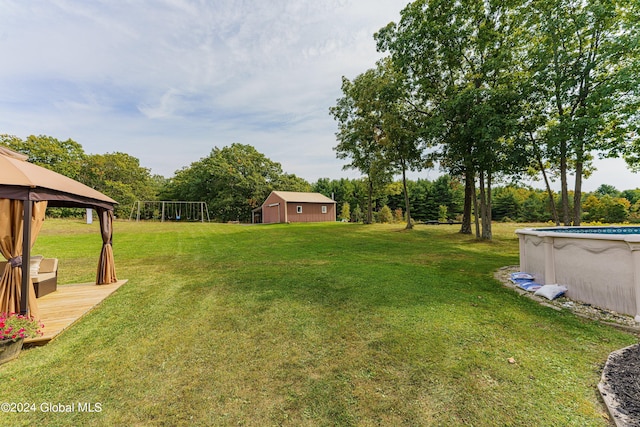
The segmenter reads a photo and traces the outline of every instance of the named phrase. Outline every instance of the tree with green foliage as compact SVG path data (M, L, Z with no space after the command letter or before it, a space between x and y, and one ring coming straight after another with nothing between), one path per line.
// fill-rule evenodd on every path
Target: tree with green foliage
M357 223L362 222L363 218L363 213L361 208L359 204L357 204L353 211L352 218L353 216L353 221Z
M449 175L441 175L434 181L431 184L430 194L433 201L433 206L446 206L449 217L463 212L464 198L464 185Z
M614 197L608 194L605 194L598 197L597 193L588 196L583 205L584 213L583 218L588 221L596 221L608 223L621 223L625 221L629 218L631 211L631 204L627 199L620 197Z
M351 217L350 205L349 202L344 202L342 205L341 209L340 216L339 216L342 220L347 222L350 221Z
M595 194L599 195L597 196L601 196L608 195L614 197L618 197L622 194L613 186L608 184L602 184L595 190Z
M409 188L412 218L417 221L425 221L430 219L430 214L434 203L432 191L433 185L430 181L423 179L419 179L415 181L409 181L407 184ZM400 202L393 201L393 206L400 206Z
M130 209L136 200L156 200L163 180L152 176L149 169L141 166L139 159L125 153L115 152L113 153L88 155L84 158L77 177L79 181L115 199L119 204L115 210L116 216L125 217L130 214Z
M382 145L384 158L389 162L391 169L401 174L406 216L406 229L413 229L406 174L408 170L415 171L431 166L432 162L423 157L424 147L421 142L417 117L417 113L410 103L409 98L409 90L405 83L406 79L395 65L387 58L378 63L377 75L375 91L378 95L375 108L380 116L380 120L376 128L376 140Z
M531 190L524 198L521 209L519 209L520 217L514 219L518 221L525 222L545 222L552 221L556 224L557 214L555 207L554 198L553 195L550 201L547 192L540 190Z
M151 177L149 169L141 167L138 159L124 153L119 153L87 155L80 144L70 139L62 141L52 137L43 135L36 136L32 135L23 140L17 137L8 135L0 135L0 144L27 155L28 161L76 180L109 196L119 203L115 209L116 216L127 216L134 201L139 200L156 200L157 194L165 183L165 178L158 176ZM56 208L48 210L48 215L55 216L74 216L79 215L68 208Z
M273 188L282 191L305 192L310 192L312 188L311 184L304 179L299 177L294 174L283 173L277 180L273 185Z
M440 222L447 222L448 218L448 209L446 205L439 205L438 220Z
M527 4L525 25L530 31L521 33L525 51L523 59L528 69L529 87L534 88L531 115L544 118L532 132L543 142L547 158L558 167L561 184L562 215L565 225L579 225L581 220L582 178L590 168L594 151L613 156L629 152L629 141L633 141L638 129L638 118L640 75L637 71L640 55L640 33L637 2L625 0L594 0L579 2L572 0L536 0ZM575 177L572 214L569 204L568 175L572 170Z
M377 222L382 223L389 223L393 222L393 215L391 210L388 205L384 205L380 210L377 215Z
M583 204L583 216L585 220L590 221L599 221L603 219L604 213L604 209L602 204L600 200L596 195L592 194L587 197Z
M215 147L208 156L178 171L167 187L165 193L168 198L174 200L207 201L211 213L219 221L234 221L249 222L251 218L251 211L262 203L272 190L299 191L311 188L309 184L294 175L284 175L280 164L269 159L263 154L258 152L253 146L235 143L229 146L221 148Z
M65 141L61 141L53 137L44 135L35 136L30 134L24 141L15 136L4 134L0 136L0 144L28 156L28 161L35 164L49 169L73 179L77 178L83 162L86 155L81 145L69 138Z
M342 81L342 88L343 96L337 100L336 106L330 108L330 113L338 123L338 131L336 135L339 144L334 148L339 159L350 159L350 163L345 165L343 169L356 169L365 175L367 181L368 203L366 223L373 223L373 200L375 192L379 187L392 180L392 171L389 164L384 157L383 146L378 142L380 129L380 112L376 101L379 95L377 91L378 85L377 69L371 69L357 77L352 81L343 76Z
M360 180L345 179L345 178L331 180L328 178L321 178L311 186L311 191L320 193L335 201L339 205L345 202L349 202L350 206L354 206L360 203L366 203L364 183Z
M518 220L521 216L521 210L524 203L525 197L523 193L527 190L520 188L518 188L511 186L496 188L494 195L494 200L493 211L496 220L503 220L507 218L511 220Z
M639 200L632 204L629 210L629 215L628 219L630 222L639 223L640 221L640 200Z
M625 198L629 201L631 205L633 205L637 202L640 201L640 188L636 188L636 189L629 190L625 190L620 193L620 196Z
M553 221L558 227L560 224L560 220L557 209L554 192L551 186L552 176L556 175L558 171L558 167L548 159L553 155L550 155L544 143L545 137L544 133L540 128L548 119L548 114L542 108L533 108L528 104L537 102L523 95L525 105L524 110L531 112L522 117L522 119L514 138L515 142L524 148L523 152L529 163L529 167L523 173L534 179L541 174L545 186Z
M414 109L423 115L422 127L427 139L440 145L440 162L454 175L464 175L466 184L464 217L461 232L470 234L471 208L472 200L475 195L475 178L479 178L482 228L482 239L491 239L491 188L494 176L514 166L512 152L518 145L508 143L507 137L520 116L515 80L512 38L517 30L515 14L500 1L468 0L445 2L434 0L419 0L410 4L403 10L399 24L391 23L376 34L379 50L390 52L392 60L410 80L410 92L415 96Z
M441 175L434 181L430 181L423 179L418 179L417 181L407 180L407 186L410 197L411 214L412 218L418 221L430 221L439 219L439 207L442 205L447 206L448 218L452 219L461 216L464 197L464 186L457 180L453 179L448 175ZM387 196L381 199L380 205L386 204L393 210L404 207L403 192L403 183L397 182L386 185L384 193Z

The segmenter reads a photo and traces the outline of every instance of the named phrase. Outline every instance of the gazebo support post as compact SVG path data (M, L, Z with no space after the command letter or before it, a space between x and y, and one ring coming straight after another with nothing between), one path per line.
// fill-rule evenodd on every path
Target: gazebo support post
M20 314L24 315L28 315L28 294L30 282L30 258L31 236L31 222L33 201L29 200L25 200L23 203L23 232L22 255L22 263L21 267L22 271L20 303Z

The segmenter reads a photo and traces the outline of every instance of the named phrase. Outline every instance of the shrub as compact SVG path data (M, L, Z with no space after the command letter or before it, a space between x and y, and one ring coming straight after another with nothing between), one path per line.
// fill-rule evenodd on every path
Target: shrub
M393 218L391 210L387 205L384 205L377 214L377 222L382 223L391 223L393 220Z
M403 212L401 208L396 208L393 213L394 221L397 222L402 222L405 220L403 214Z
M344 202L341 209L340 218L344 221L350 221L351 217L350 209L350 205L348 202Z
M359 204L358 204L353 211L352 216L354 222L358 222L358 223L363 221L364 216Z
M438 221L441 222L447 222L448 218L448 209L446 205L439 205L439 210Z

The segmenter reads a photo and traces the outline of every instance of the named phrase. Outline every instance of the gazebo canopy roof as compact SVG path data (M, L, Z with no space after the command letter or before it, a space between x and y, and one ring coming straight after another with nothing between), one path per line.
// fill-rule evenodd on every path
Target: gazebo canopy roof
M100 208L111 210L117 202L104 194L70 178L50 170L28 162L26 156L15 152L4 147L0 147L0 198L23 200L42 201L47 200L50 207L71 207Z

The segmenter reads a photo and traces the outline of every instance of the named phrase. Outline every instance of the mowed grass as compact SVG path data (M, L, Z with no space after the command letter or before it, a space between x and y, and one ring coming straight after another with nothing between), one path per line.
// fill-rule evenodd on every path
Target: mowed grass
M1 366L2 401L35 403L36 412L1 414L0 425L275 426L402 426L607 426L609 420L596 388L608 353L638 341L633 335L542 306L500 285L492 276L497 268L518 263L516 225L495 224L495 241L483 243L457 233L456 226L421 226L407 233L401 225L303 224L260 226L116 222L114 244L118 276L130 282L57 339L43 347L24 350L19 359ZM97 224L47 220L33 252L59 257L61 283L93 281L101 242ZM70 413L42 412L42 403L45 409L52 404L76 405ZM99 404L99 412L80 412L79 403Z

